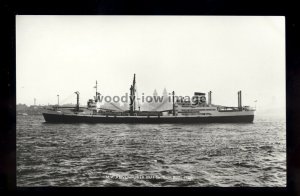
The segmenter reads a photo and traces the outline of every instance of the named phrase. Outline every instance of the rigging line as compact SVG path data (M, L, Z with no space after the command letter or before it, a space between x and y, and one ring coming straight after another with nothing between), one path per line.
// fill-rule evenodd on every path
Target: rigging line
M109 103L116 108L121 111L125 111L122 109L118 106L111 102Z
M137 84L136 87L136 91L137 97L138 107L140 107L139 100L138 92L137 88Z
M69 94L71 95L67 95L69 96L65 98L61 101L59 102L62 104L64 104L67 100L71 99L72 96L73 98L73 93Z

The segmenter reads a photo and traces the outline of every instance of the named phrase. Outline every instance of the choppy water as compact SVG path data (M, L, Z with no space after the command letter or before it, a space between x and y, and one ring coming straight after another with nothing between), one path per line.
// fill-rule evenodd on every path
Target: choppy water
M193 125L163 124L152 125L108 124L45 124L42 116L17 116L17 186L286 186L286 137L285 120L256 118L254 124L203 124Z

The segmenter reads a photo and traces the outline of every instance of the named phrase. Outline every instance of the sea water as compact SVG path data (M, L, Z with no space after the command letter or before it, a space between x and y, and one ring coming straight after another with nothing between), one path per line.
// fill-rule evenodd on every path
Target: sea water
M259 186L282 187L286 186L286 123L284 118L270 118L256 116L253 123L241 124L56 124L46 123L42 115L29 115L27 116L17 116L16 142L17 146L17 186L148 186L195 186L199 187L212 186L230 187L235 186Z

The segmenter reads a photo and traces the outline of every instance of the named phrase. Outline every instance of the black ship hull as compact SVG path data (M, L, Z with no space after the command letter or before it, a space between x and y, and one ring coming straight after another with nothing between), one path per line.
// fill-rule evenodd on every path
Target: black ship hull
M209 116L203 117L199 116L195 117L188 116L186 117L178 116L174 117L152 116L147 117L135 116L111 116L89 115L69 115L59 114L43 113L44 118L46 122L53 123L131 123L135 124L142 123L146 124L155 123L213 123L252 123L254 119L254 115L249 115L227 116Z

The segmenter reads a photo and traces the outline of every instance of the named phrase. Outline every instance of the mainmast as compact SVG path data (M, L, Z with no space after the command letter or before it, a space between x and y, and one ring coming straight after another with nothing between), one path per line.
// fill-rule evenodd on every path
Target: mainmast
M136 82L135 78L135 74L134 73L133 83L130 88L130 115L133 116L135 109L135 104L136 106L135 101L135 90L136 92L135 86Z

